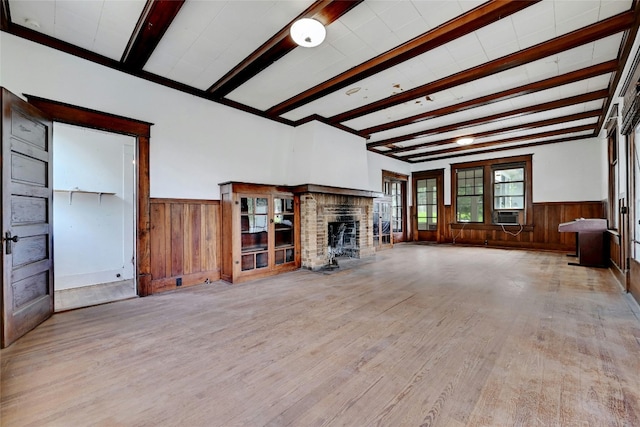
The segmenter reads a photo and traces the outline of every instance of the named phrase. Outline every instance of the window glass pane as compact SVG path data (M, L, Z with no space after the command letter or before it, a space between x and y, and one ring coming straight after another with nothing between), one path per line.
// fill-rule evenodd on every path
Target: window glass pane
M458 197L456 205L457 209L457 221L471 221L471 197Z
M482 196L478 196L472 200L472 208L473 206L472 212L475 216L475 221L479 222L483 222L484 220L483 207L483 200Z
M494 196L513 195L524 195L524 182L507 182L505 183L496 183L494 187Z
M494 198L494 209L524 209L524 198L521 196L502 196Z
M494 178L495 182L516 181L524 181L524 168L520 167L518 168L506 169L494 170Z

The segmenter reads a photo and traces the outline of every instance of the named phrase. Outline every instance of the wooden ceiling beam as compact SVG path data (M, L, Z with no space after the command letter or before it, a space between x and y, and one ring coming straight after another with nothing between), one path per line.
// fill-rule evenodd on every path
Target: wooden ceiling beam
M592 101L605 98L609 95L608 89L602 89L597 91L530 106L465 121L457 122L453 124L427 129L412 133L382 140L368 143L366 147L387 146L400 142L413 140L430 135L463 129L475 125L488 124L500 121L506 118L522 117L528 115Z
M291 51L299 46L290 38L289 29L294 22L302 18L314 18L326 26L338 19L364 0L319 0L313 4L231 70L206 90L218 99L224 97Z
M0 30L8 32L11 21L10 11L9 4L9 0L0 0Z
M557 54L626 30L635 24L635 11L627 11L583 28L555 38L551 40L496 59L461 72L380 100L336 115L329 118L330 123L343 122L357 118L432 94L464 84L541 59Z
M594 131L595 125L583 125L574 127L542 132L516 137L507 138L495 141L448 148L420 153L413 153L405 156L399 155L400 159L404 159L421 156L437 155L439 154L466 151L478 148L492 147L493 146L512 142L532 140L557 136L579 132L590 131ZM399 154L390 152L388 153L397 155Z
M517 0L492 0L397 47L377 56L283 102L270 108L267 113L273 115L280 115L325 96L330 93L356 83L361 80L388 69L421 54L438 47L472 32L532 5L540 0L533 0L523 1Z
M515 125L487 131L470 135L477 139L491 137L505 133L533 129L585 119L600 116L602 111L600 109L549 119L528 123ZM409 146L394 148L390 151L384 152L397 154L403 152L413 151L417 149L425 148L433 146L454 144L459 137L429 142ZM472 144L475 146L481 146L481 144ZM593 127L596 125L589 125Z
M430 119L487 105L525 95L561 86L608 73L614 72L618 70L619 64L617 60L613 60L598 64L568 73L493 94L473 99L456 104L383 124L360 130L359 132L361 136L365 137L375 133L399 127L417 123Z
M593 131L596 125L582 125L568 128L547 131L543 132L533 133L528 135L516 136L509 138L501 139L494 141L468 145L460 145L456 147L446 148L439 150L428 151L423 153L414 153L405 155L399 154L400 158L412 157L432 155L436 155L446 153L454 153L458 151L466 151L478 148L491 147L495 145L506 144L511 142L524 141L529 141L533 139L546 138L572 133L589 131ZM394 154L398 155L398 153L390 153Z
M121 61L129 70L142 70L163 36L177 15L186 0L147 0L147 2L133 32L121 59Z
M510 150L534 147L544 145L555 144L559 143L576 141L585 139L585 136L572 136L574 137L561 138L557 139L540 141L522 144L499 147L494 147L489 149L474 151L470 153L466 152L460 152L437 157L424 159L425 155L419 155L414 158L416 159L404 159L393 156L388 156L390 157L410 163L414 164L429 161L438 161L457 157L481 154L487 154Z

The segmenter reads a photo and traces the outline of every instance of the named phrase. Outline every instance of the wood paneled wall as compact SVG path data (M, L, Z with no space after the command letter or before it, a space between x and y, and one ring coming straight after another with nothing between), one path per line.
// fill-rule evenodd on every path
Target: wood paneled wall
M182 287L203 283L207 280L214 281L220 279L220 202L203 200L161 199L151 199L150 219L151 223L150 239L151 243L151 282L152 294L177 288L177 280L182 278Z
M501 247L512 247L563 251L574 252L576 248L575 233L561 233L557 231L560 223L572 221L577 218L605 218L605 204L600 201L587 201L585 202L559 202L533 203L533 216L532 225L525 226L521 232L519 226L505 226L503 231L502 226L466 224L463 229L461 225L452 225L454 216L450 205L445 206L445 220L447 225L441 232L441 242L451 242L455 239L455 243Z

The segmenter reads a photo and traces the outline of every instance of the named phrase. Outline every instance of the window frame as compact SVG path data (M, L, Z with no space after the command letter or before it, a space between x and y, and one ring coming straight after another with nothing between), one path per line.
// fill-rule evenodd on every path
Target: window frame
M485 218L486 206L485 190L486 186L485 180L486 176L486 172L484 167L480 166L481 167L459 168L457 169L455 175L455 182L456 188L455 193L455 204L456 208L454 211L456 222L461 223L472 223L479 224L484 223ZM470 212L471 220L459 220L460 215L457 208L461 198L475 198L479 196L482 200L481 204L482 210L482 220L473 220L473 216ZM472 171L474 172L472 178L474 182L472 186L468 188L478 189L475 181L478 177L476 175L476 171L480 171L482 175L481 179L483 183L481 192L474 191L473 194L459 194L459 189L458 185L460 181L459 178L459 173L463 172L467 173ZM464 177L465 181L470 178Z
M532 154L524 155L451 164L451 215L453 224L463 224L492 227L502 227L498 224L494 223L494 211L517 210L522 212L520 219L520 225L527 226L533 225L533 220L532 183L533 179L532 172ZM479 222L459 221L457 208L458 202L458 182L457 177L458 171L483 168L483 221ZM502 169L508 169L512 167L524 167L524 207L521 209L494 209L494 171Z
M517 164L497 165L492 166L492 196L493 202L492 204L493 212L500 211L512 211L516 210L520 211L524 211L524 200L526 192L526 165L522 163ZM497 171L510 170L515 169L523 169L523 176L522 180L512 181L496 182L495 177ZM522 194L514 195L496 195L496 188L499 184L503 184L505 183L522 183ZM496 208L496 199L500 197L513 197L511 196L522 197L523 201L523 206L518 208Z

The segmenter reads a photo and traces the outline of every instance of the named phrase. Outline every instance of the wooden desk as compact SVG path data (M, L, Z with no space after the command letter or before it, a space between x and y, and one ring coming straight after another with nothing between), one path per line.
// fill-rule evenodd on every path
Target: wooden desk
M559 224L558 229L559 232L573 232L577 233L576 242L576 255L579 259L579 263L568 263L572 265L603 267L608 267L608 250L607 241L604 235L607 229L607 220L598 218L581 218L573 221Z

